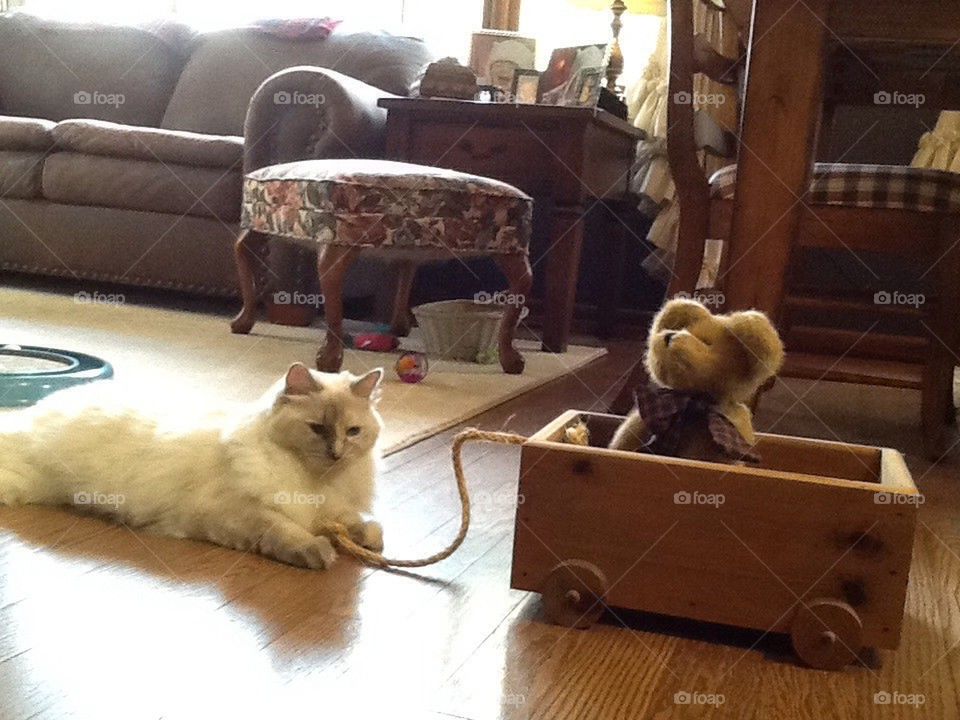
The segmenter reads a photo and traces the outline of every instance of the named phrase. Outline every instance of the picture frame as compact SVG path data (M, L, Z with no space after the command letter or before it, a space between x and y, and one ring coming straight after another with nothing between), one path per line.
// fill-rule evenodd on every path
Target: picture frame
M514 101L519 104L539 104L542 98L540 88L541 73L537 70L518 68L514 71L514 76L511 94Z
M573 104L579 107L596 107L599 101L603 78L603 68L597 67L595 68L586 68L580 71L576 83L576 99Z
M607 46L605 42L585 45L553 49L548 67L541 77L540 88L543 103L557 105L578 106L582 83L580 75L584 70L597 69L602 77L605 71L607 60Z
M491 30L483 30L472 33L469 66L476 73L479 85L496 86L505 93L511 93L514 80L514 72L518 69L531 70L535 68L536 54L536 39L515 32Z

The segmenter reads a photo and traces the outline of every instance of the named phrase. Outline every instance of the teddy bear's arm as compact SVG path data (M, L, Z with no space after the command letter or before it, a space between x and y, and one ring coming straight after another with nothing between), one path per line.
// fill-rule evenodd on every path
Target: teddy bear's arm
M623 421L614 435L608 447L612 449L631 451L638 451L646 445L647 437L646 426L636 407Z

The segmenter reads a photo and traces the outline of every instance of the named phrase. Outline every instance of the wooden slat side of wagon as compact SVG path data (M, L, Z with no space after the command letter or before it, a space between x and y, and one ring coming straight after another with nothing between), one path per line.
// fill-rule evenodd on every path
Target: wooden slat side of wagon
M583 627L595 620L606 605L767 631L790 633L798 655L810 665L837 668L853 659L862 646L894 649L899 643L918 507L921 500L900 453L893 450L817 440L761 434L757 445L762 458L760 467L728 465L608 450L603 447L622 418L570 410L532 437L522 448L511 587L543 593L546 612L553 621ZM581 418L588 422L593 448L562 443L564 429Z

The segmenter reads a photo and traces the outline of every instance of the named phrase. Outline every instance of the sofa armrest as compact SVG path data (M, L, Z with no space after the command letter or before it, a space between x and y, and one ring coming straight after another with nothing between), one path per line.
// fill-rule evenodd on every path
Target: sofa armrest
M357 157L372 158L383 157L385 143L386 111L376 105L378 100L391 94L338 72L324 68L302 66L287 69L273 75L262 83L251 100L245 122L244 172L249 172L269 165L315 158Z

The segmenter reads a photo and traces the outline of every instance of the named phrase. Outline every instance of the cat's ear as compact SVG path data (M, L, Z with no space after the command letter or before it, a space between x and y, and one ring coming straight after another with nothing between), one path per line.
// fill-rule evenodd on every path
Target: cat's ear
M289 396L295 396L306 395L322 388L317 382L308 368L301 363L295 363L288 369L285 379L285 385L283 394Z
M359 397L366 399L374 400L378 399L380 386L383 375L383 368L377 368L358 378L351 383L351 389L353 393Z

